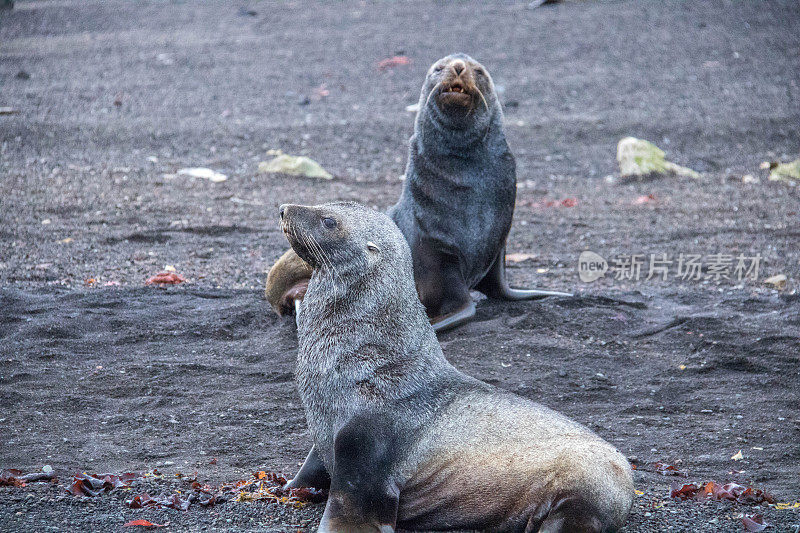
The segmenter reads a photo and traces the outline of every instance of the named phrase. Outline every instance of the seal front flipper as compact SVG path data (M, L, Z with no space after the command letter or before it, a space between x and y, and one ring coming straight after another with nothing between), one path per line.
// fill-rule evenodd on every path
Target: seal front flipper
M475 306L462 273L461 263L458 255L441 250L435 243L420 239L412 244L416 288L420 299L436 331L452 328L469 320L475 313Z
M434 331L439 332L448 330L463 324L471 320L476 315L476 305L471 299L463 308L451 314L433 318L431 320Z
M491 298L515 301L537 299L552 296L573 296L573 294L564 292L533 289L523 289L511 288L508 284L505 269L505 245L500 251L489 271L479 283L474 288Z
M326 489L330 486L331 480L330 476L313 445L296 476L288 482L285 488L304 488L309 487L319 489Z
M391 478L397 456L397 448L402 446L397 435L393 435L386 421L390 415L382 414L362 414L354 417L337 432L334 441L334 464L328 501L319 528L319 532L391 533L395 531L399 501L400 490Z

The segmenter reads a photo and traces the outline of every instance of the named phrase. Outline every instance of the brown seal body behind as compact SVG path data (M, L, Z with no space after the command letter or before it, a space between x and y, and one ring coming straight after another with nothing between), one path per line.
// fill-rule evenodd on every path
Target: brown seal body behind
M526 533L607 533L623 526L634 498L630 466L616 449L587 428L542 405L497 388L459 372L445 358L417 294L409 245L395 224L387 216L354 203L337 203L314 206L285 205L281 209L282 226L295 252L314 268L298 322L297 384L314 446L290 487L329 485L329 496L319 532L392 532L396 527L415 530L473 529Z
M270 270L267 277L265 293L265 297L279 316L291 313L295 310L295 301L302 300L305 295L312 272L311 266L300 258L293 250L289 249L276 262Z

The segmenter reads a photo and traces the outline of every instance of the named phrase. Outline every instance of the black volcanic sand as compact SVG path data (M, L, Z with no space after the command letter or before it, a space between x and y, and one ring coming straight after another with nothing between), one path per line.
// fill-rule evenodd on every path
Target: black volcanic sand
M19 2L13 11L0 11L0 105L20 111L0 120L0 468L56 469L60 484L0 489L0 531L121 530L124 521L139 518L170 524L169 530L306 531L314 528L323 510L320 504L298 510L274 503L231 503L205 508L131 510L122 501L134 493L166 494L185 489L173 474L198 472L198 479L216 484L249 477L256 469L295 473L310 443L292 377L297 344L292 320L276 318L260 295L266 271L287 246L276 219L279 203L358 200L383 210L399 195L413 115L404 108L415 102L427 65L449 52L466 51L484 63L494 75L506 111L507 135L518 162L519 197L509 250L534 256L509 266L514 282L576 292L576 297L517 303L479 302L476 321L440 337L448 360L469 374L557 409L590 426L635 462L638 497L626 531L743 531L740 515L762 513L774 531L798 531L800 511L726 503L681 502L669 499L670 482L733 481L766 489L782 502L800 501L800 296L795 292L800 274L800 195L796 187L767 181L760 162L800 156L800 9L795 2L571 2L529 10L526 3L326 3L54 1ZM637 253L762 254L758 281L676 279L580 282L576 273L577 255L588 248L606 257ZM665 149L672 160L705 173L700 181L680 177L625 183L616 176L615 143L627 134L649 139ZM83 500L66 494L72 472L147 471L157 467L166 477L135 481L133 488ZM312 157L336 176L331 182L256 173L270 148ZM145 279L172 264L189 282L166 290L144 286ZM172 174L191 165L209 167L229 176L221 184ZM664 477L654 471L655 461L677 465L688 477ZM413 63L380 71L379 60L405 54ZM763 278L779 273L790 279L782 292L763 285Z

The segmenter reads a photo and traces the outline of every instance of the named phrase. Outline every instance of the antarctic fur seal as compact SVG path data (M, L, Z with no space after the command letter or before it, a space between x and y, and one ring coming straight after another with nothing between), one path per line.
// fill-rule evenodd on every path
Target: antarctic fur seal
M475 289L492 298L519 300L569 294L546 291L509 288L505 272L505 245L512 221L516 195L515 161L506 141L503 126L503 113L490 75L482 65L465 54L454 54L436 61L429 69L421 91L414 133L411 139L404 185L399 201L388 213L403 233L411 248L417 289L421 300L433 322L443 329L465 322L475 315L475 306L469 294L470 289Z
M403 233L411 248L418 294L436 330L452 328L470 319L475 313L475 306L470 296L469 289L476 289L489 297L510 300L532 299L553 295L570 296L562 292L515 289L507 284L505 269L505 244L512 220L516 193L515 161L505 140L502 111L490 75L481 64L464 54L456 54L438 60L429 69L421 91L414 133L411 138L404 185L399 202L387 212ZM270 302L277 311L288 298L276 290L271 291L269 278L266 290L275 294ZM272 268L296 268L295 272L275 278L297 278L300 266L288 263Z
M623 526L632 504L633 488L629 464L617 450L588 429L550 409L462 374L447 362L416 292L411 254L407 241L387 216L354 203L336 203L310 207L286 204L280 208L282 227L294 251L314 268L298 321L297 383L314 446L290 487L329 485L329 498L318 530L322 532L392 532L397 526L406 529L478 529L519 532L607 532Z

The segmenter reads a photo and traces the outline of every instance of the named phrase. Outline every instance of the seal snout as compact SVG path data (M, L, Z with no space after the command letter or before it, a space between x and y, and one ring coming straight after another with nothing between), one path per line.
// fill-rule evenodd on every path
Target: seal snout
M293 204L283 204L279 207L280 227L291 243L293 238L302 228L302 217L299 216L305 208L301 206Z
M311 248L316 249L315 245L310 243L317 243L314 233L315 223L319 217L313 208L306 206L291 204L284 204L279 207L280 221L280 225L283 232L292 247L299 257L313 267L316 265L315 253Z
M282 204L279 208L280 226L283 232L288 236L291 230L290 226L289 217L287 216L287 212L291 206L291 204Z
M282 226L288 224L292 222L292 220L296 220L303 211L308 209L306 207L294 204L282 204L279 208L279 214Z
M438 94L436 99L437 103L453 111L461 113L474 107L475 101L479 96L480 91L477 86L476 67L462 57L455 57L437 67L437 71L441 72L440 77Z
M460 59L453 59L449 64L449 75L443 85L443 93L449 93L472 94L474 86L473 76L464 60Z

